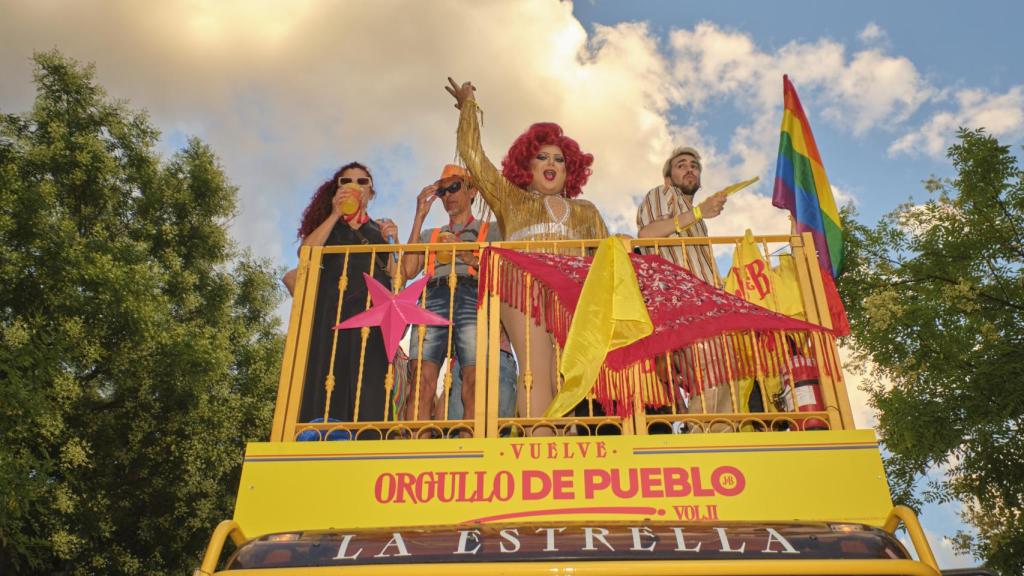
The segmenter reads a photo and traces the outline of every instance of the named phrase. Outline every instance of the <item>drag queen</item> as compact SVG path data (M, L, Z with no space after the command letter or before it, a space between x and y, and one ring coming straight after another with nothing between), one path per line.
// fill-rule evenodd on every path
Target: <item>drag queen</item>
M455 98L460 114L458 130L458 151L464 163L474 177L482 195L492 209L505 241L581 240L602 239L609 234L598 209L589 201L577 199L591 174L592 155L582 152L577 142L564 134L560 126L553 123L536 123L517 138L504 158L501 173L486 156L481 146L477 103L474 96L475 87L468 81L460 85L449 77L450 86L445 89ZM528 411L522 376L519 383L518 408L520 417L535 417L543 414L554 395L558 382L553 340L545 327L526 320L522 312L503 302L501 315L521 365L525 358L526 332L530 332L530 370L533 380Z

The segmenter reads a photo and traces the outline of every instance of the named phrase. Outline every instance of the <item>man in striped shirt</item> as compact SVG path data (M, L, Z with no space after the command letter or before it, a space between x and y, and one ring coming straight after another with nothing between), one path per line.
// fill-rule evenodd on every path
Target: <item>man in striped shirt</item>
M638 238L707 238L707 228L703 220L716 217L721 213L727 198L717 193L694 205L694 196L701 186L702 163L699 153L693 147L681 146L673 150L663 167L664 183L648 191L637 212ZM702 395L694 365L680 354L676 354L674 360L682 370L673 371L691 392L686 410L690 413L720 413L732 411L732 394L728 385L719 385ZM712 286L720 286L710 244L692 244L684 247L677 243L673 246L647 247L640 249L649 254L657 253L667 260L690 271ZM712 426L711 431L723 431ZM663 366L658 372L665 372Z
M637 213L638 238L707 237L707 228L703 220L718 217L726 202L726 196L712 195L699 204L694 205L694 196L701 186L702 165L699 153L693 147L683 146L675 148L663 167L664 184L648 191ZM685 251L678 245L660 247L657 252L664 258L692 272L709 284L719 285L715 272L712 252L709 245L689 245ZM656 249L649 247L642 250L652 255Z

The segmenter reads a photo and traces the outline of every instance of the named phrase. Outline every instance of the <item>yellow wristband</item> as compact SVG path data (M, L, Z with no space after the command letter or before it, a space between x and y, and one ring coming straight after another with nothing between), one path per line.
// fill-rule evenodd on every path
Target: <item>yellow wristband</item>
M700 221L702 218L702 212L699 206L697 205L696 205L692 207L692 212L694 216L694 221Z
M681 236L683 232L683 231L680 225L678 215L676 215L673 219L676 234Z

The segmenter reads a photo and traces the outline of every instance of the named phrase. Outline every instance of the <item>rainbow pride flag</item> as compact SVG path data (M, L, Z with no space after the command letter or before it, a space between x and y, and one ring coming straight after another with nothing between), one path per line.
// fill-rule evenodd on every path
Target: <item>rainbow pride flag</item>
M839 275L843 259L843 238L840 218L826 173L807 118L795 89L785 74L783 78L784 96L784 108L772 202L774 206L790 211L793 215L798 233L810 232L814 238L820 264L833 278Z

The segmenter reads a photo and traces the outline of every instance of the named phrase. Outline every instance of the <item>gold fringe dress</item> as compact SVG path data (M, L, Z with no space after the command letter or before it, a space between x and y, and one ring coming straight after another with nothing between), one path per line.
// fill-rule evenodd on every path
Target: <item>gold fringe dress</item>
M495 215L504 239L508 241L575 240L603 239L608 236L607 227L595 205L587 200L575 199L565 199L569 209L568 216L558 222L545 204L544 195L524 190L505 178L487 157L481 147L478 114L479 107L474 100L468 100L462 105L457 136L458 151L478 188Z

